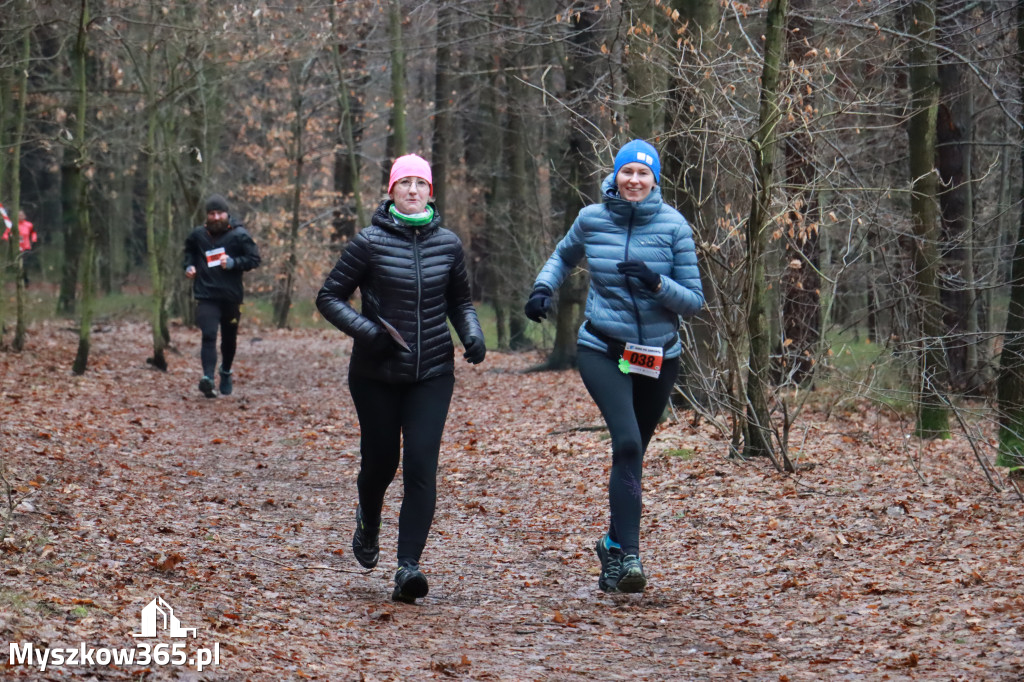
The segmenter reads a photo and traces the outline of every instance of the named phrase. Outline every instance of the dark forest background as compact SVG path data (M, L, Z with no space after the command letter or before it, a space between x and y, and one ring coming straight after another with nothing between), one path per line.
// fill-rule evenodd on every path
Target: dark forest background
M81 341L72 368L86 372L97 302L128 290L145 292L153 333L152 365L165 367L169 319L191 320L190 291L180 272L180 243L201 217L204 196L224 193L261 246L265 265L246 277L250 299L268 306L270 322L279 327L310 323L312 298L340 250L382 198L391 159L415 152L432 162L437 206L470 254L474 289L491 331L488 346L504 350L550 348L547 367L571 367L586 285L584 270L562 287L555 324L528 325L521 311L534 275L582 206L599 199L598 188L619 145L633 137L649 139L662 151L662 190L695 227L708 304L702 315L683 327L687 350L676 402L731 434L734 453L769 456L786 470L789 433L811 395L828 395L832 405L867 399L911 416L917 436L934 439L961 427L984 445L999 427L999 465L1018 464L1024 415L1021 379L1024 261L1021 245L1021 9L1018 2L954 0L598 0L579 2L451 0L294 0L202 3L140 0L0 1L0 200L12 214L23 208L41 236L30 260L19 258L14 241L3 243L2 346L17 353L30 331L23 273L54 288L50 313L77 321Z

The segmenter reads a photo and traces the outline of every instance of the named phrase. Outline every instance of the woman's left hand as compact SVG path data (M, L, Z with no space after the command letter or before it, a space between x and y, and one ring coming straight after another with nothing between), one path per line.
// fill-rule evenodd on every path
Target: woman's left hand
M485 357L486 351L484 339L472 336L465 340L464 346L465 350L464 357L467 361L473 364L478 364L482 363Z
M660 276L649 268L644 262L635 260L617 262L618 272L629 277L633 277L641 281L649 290L656 291L659 287L661 280Z

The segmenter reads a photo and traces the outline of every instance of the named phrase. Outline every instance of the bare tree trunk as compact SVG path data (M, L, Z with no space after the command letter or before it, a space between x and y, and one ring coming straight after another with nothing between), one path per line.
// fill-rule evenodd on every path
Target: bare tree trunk
M569 19L570 34L566 44L566 100L571 102L570 122L567 153L565 215L563 234L568 231L580 210L600 198L600 180L598 176L598 164L592 140L599 118L589 91L596 79L596 55L600 54L601 38L597 27L600 11L580 10ZM555 321L556 331L553 349L545 363L547 369L565 369L575 365L578 315L577 307L583 307L586 287L577 275L570 275L560 289Z
M454 96L455 81L454 76L455 63L453 59L452 44L457 34L454 28L456 14L450 3L444 2L438 6L436 65L435 69L434 120L431 161L433 180L434 202L443 217L447 207L447 186L449 178L451 158L455 135Z
M628 98L626 104L626 114L629 136L649 140L662 133L664 126L664 108L661 101L664 81L651 56L657 46L649 39L657 19L657 7L648 0L627 0L621 5L626 17L625 23L629 30L626 39L629 49L626 59L626 93Z
M310 71L315 62L315 58L310 58L292 78L292 103L295 117L292 132L292 156L294 172L292 193L291 220L287 236L286 247L282 269L277 281L277 289L274 299L274 322L278 329L287 327L292 301L292 293L297 263L297 249L301 210L303 172L305 161L304 136L306 122L303 91Z
M18 62L18 88L19 98L15 115L13 144L11 146L11 156L13 160L13 171L11 177L11 218L15 225L10 238L13 253L15 244L20 243L20 231L19 226L21 207L21 153L25 130L28 77L28 67L30 56L30 28L25 26L21 41L21 52ZM20 253L15 259L16 302L15 307L16 316L15 331L12 346L15 351L24 350L26 339L25 283L24 260Z
M791 383L803 386L811 383L821 335L821 317L819 227L820 220L814 168L814 141L811 131L808 111L813 109L815 94L810 85L802 82L798 75L804 71L803 63L814 48L814 25L801 13L809 7L809 0L792 0L792 11L788 17L787 62L796 66L788 88L788 95L794 105L796 129L789 132L784 142L788 194L787 231L785 245L786 268L782 280L782 309L783 347L779 354L783 366L778 370L779 384Z
M788 0L773 0L769 6L764 45L764 64L761 82L759 113L759 126L752 139L754 147L754 188L747 228L748 311L746 320L750 347L746 388L747 416L745 456L769 456L773 454L771 421L768 403L770 347L770 327L768 319L768 293L765 278L764 256L767 248L774 166L778 139L777 129L781 116L779 101L780 70L785 49L785 34Z
M506 80L508 120L508 147L506 155L511 193L506 219L506 236L502 250L505 257L499 267L506 273L503 290L497 294L508 302L509 316L509 347L512 351L530 348L532 343L527 336L527 321L523 312L515 303L519 298L520 291L517 284L529 278L527 271L522 245L533 241L529 234L535 232L540 222L536 209L536 190L531 188L530 178L537 175L528 151L531 146L529 124L526 117L526 111L529 107L528 99L531 95L521 83L517 60L513 62L514 70Z
M921 438L944 438L949 436L948 410L945 395L948 377L942 344L944 333L938 278L939 253L936 246L939 236L937 211L938 181L935 165L937 111L939 94L937 56L935 44L936 0L915 0L913 4L912 43L909 58L909 77L912 111L908 129L910 146L910 171L913 184L911 203L915 236L912 257L914 263L918 300L917 306L921 321L920 374L920 401L916 431Z
M936 68L940 90L936 121L937 167L941 184L939 195L941 214L941 263L939 271L940 301L942 305L945 355L950 390L957 393L965 392L971 379L967 360L969 340L967 334L970 300L965 275L967 237L974 228L969 219L970 207L968 202L970 178L966 175L967 159L971 152L967 139L971 123L967 116L967 94L963 66L956 58L944 58ZM942 15L948 17L960 12L965 4L963 0L942 0ZM960 49L962 41L952 36L960 35L956 27L949 24L941 34L952 49Z
M368 225L369 220L362 196L360 161L357 151L356 116L349 94L349 83L345 76L345 71L342 59L343 46L339 44L332 49L332 62L337 79L337 93L339 124L338 129L338 144L343 148L335 165L336 172L335 188L345 194L351 192L353 199L355 226L350 219L342 219L343 226L340 230L336 229L334 238L340 241L344 238L354 235L357 230ZM330 22L336 33L340 30L336 17L336 3L331 3L329 9Z
M91 349L91 325L95 310L95 295L96 247L97 241L96 234L91 225L87 198L84 194L87 190L87 184L83 183L83 195L79 201L82 212L80 223L84 235L85 247L80 265L81 279L80 287L81 297L79 332L79 342L75 359L72 368L73 373L77 375L84 374L88 367L88 362Z
M77 375L84 374L87 368L91 345L91 327L95 302L95 280L96 236L91 224L88 199L88 182L85 176L85 168L88 162L86 141L87 89L86 56L87 29L89 24L88 0L81 0L78 32L73 52L74 75L77 100L75 130L75 164L77 180L73 185L77 191L76 203L78 211L77 223L84 239L84 250L81 256L81 304L78 347L71 371Z
M9 135L7 115L10 109L10 104L13 99L13 87L12 66L0 64L0 148L7 148ZM7 242L0 242L0 291L6 291L6 284L14 269L14 261L17 256L17 251L13 241L9 236ZM0 294L0 350L7 350L3 337L6 333L7 297ZM5 154L0 154L0 196L4 193L9 166L13 165ZM3 210L0 216L0 234L5 230L13 230L13 221L0 199L0 206ZM0 466L4 462L0 458Z
M974 119L975 113L973 88L969 81L966 85L965 102L965 120L967 124L967 140L964 167L966 181L965 190L966 221L969 226L966 237L965 248L964 277L968 300L968 308L966 324L967 338L967 371L969 376L967 390L975 394L979 394L990 381L990 373L987 368L989 356L989 343L985 333L989 329L982 324L983 295L978 285L979 251L976 239L978 226L975 220L973 162L973 149L975 141L975 130Z
M1020 191L1020 216L1011 268L1009 308L1000 361L1000 368L998 381L999 441L997 465L1019 471L1024 467L1024 185ZM1017 34L1018 42L1017 63L1019 84L1024 87L1024 3L1017 3ZM1024 164L1024 139L1018 138L1020 159Z
M404 14L401 0L390 0L388 8L389 12L389 21L391 81L391 95L392 99L390 132L387 142L387 153L389 160L385 162L382 170L383 184L387 186L391 160L408 153L408 145L406 127L406 68L402 32L402 23Z
M489 131L489 143L490 154L481 154L480 164L491 181L487 191L483 234L478 237L476 245L487 264L486 286L493 302L497 323L496 349L509 350L511 333L509 319L517 313L511 309L507 296L510 286L502 264L506 261L505 250L509 248L509 236L503 233L508 223L507 214L510 193L507 178L508 130L502 115L503 104L502 99L505 77L503 69L497 68L491 80L491 87L486 89L480 107L482 117L490 124L481 127ZM496 55L503 54L504 46L500 42L493 48ZM483 133L480 137L487 137L488 133Z
M157 147L157 134L159 127L159 113L154 75L155 44L150 44L147 51L147 102L148 110L146 149L149 156L147 168L145 219L147 246L151 283L150 318L153 352L150 364L162 371L166 371L168 366L165 354L166 345L161 326L164 306L164 280L160 253L157 246L156 222L157 218L157 200L158 188L156 179L158 162Z
M182 243L191 229L204 221L205 213L201 196L210 186L212 170L219 164L221 141L225 131L224 109L227 92L221 85L225 76L220 64L223 53L232 48L222 41L213 41L206 47L189 80L195 86L185 91L182 105L176 111L189 110L194 114L165 123L165 133L181 134L182 146L188 153L169 156L168 160L174 171L179 199L171 205L179 219L173 222L168 238L173 237L175 248ZM180 258L171 265L177 276L166 281L173 287L173 309L186 325L194 325L195 308L190 280L180 276ZM175 8L181 15L179 20L185 25L194 27L196 33L201 33L202 9L205 5L198 3L178 3Z
M701 246L709 242L714 231L714 217L708 207L716 181L707 168L706 151L710 132L709 111L714 89L711 79L700 79L696 92L682 75L676 75L670 91L669 112L669 136L662 155L662 197L680 211L690 223L694 233L705 300L705 311L687 321L693 341L683 346L677 384L683 391L673 392L673 403L686 407L690 403L707 408L720 400L715 396L724 388L716 378L714 368L723 364L729 365L728 358L720 358L715 319L719 312L718 289L711 272L711 259ZM701 59L712 63L719 52L711 37L721 17L718 0L674 0L671 5L688 27L690 39L696 49L685 50L686 68L695 70L702 67Z

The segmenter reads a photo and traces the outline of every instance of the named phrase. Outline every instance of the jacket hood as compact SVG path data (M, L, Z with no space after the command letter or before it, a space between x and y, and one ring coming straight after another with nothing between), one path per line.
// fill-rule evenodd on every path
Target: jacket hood
M602 194L604 203L608 210L615 215L625 218L632 217L644 222L654 217L660 211L662 204L662 193L659 185L655 185L648 196L640 202L631 202L621 198L618 192L614 173L607 176L602 183Z
M394 202L390 199L386 199L379 204L372 217L371 223L391 233L409 238L416 233L425 234L435 231L441 226L442 220L434 202L427 202L434 211L433 219L428 224L418 228L397 222L390 213L390 208Z

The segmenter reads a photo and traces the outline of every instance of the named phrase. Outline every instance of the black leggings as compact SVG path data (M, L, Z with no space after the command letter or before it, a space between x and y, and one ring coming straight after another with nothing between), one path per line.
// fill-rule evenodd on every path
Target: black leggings
M357 482L359 504L368 526L379 522L386 490L395 477L400 460L400 446L404 440L404 453L402 457L404 493L399 516L397 551L398 563L418 563L425 545L434 514L436 498L436 476L441 440L454 387L454 375L443 375L415 383L391 384L349 374L349 387L356 409L361 431L360 448L361 462Z
M225 372L230 372L236 351L240 311L240 304L203 299L197 301L196 322L202 333L201 352L201 362L204 375L213 379L217 361L216 340L219 326L221 334L221 369Z
M606 354L579 345L577 359L581 379L602 413L609 430L612 442L612 463L609 486L610 521L608 534L611 540L620 543L625 554L639 555L639 538L642 507L642 489L641 484L643 456L666 406L678 374L679 358L664 359L660 376L656 379L637 374L623 374L618 368L617 362Z

